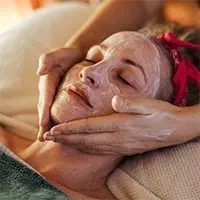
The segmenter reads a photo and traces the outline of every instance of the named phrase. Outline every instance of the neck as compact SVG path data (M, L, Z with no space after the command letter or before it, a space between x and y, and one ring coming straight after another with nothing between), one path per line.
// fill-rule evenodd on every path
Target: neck
M28 148L20 154L20 157L28 163L47 179L51 183L56 186L65 193L69 194L69 189L90 196L97 198L107 199L111 199L111 195L108 190L106 186L106 181L108 176L120 161L122 157L114 155L93 155L85 154L71 147L65 146L67 145L57 144L53 142L46 142L42 143L38 141L36 141Z

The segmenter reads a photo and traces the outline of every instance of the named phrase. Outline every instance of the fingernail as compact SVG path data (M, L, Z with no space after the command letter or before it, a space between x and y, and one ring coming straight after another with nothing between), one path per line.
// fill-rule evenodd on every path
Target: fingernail
M54 136L50 135L46 135L48 136L44 136L45 140L54 140Z
M40 133L37 135L37 139L41 142L45 141L44 140L41 134Z
M39 136L41 137L38 137L38 139L40 142L44 142L44 141L43 137Z
M52 135L58 135L62 134L61 131L52 131Z
M121 107L123 103L123 101L120 96L114 96L112 100L112 105L115 111L120 111Z

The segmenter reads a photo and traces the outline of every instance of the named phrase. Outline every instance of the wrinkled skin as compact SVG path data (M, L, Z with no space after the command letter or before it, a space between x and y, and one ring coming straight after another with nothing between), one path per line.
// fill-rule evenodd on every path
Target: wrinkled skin
M111 103L112 99L115 95L119 95L127 97L145 97L156 98L159 92L160 78L160 64L164 65L166 68L170 68L169 64L165 61L163 53L157 50L158 49L155 44L145 37L135 32L120 32L109 37L102 43L93 47L89 50L85 60L71 68L65 77L59 89L51 110L51 114L53 121L57 124L83 118L106 115L114 113ZM70 90L76 91L81 89L84 93L89 102L89 106L79 97Z

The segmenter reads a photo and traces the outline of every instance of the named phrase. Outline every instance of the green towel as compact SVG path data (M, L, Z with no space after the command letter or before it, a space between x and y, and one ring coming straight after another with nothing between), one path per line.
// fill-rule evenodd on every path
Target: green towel
M0 200L69 200L69 198L64 194L52 185L49 183L41 176L33 170L26 165L19 161L13 158L13 157L2 151L0 151Z

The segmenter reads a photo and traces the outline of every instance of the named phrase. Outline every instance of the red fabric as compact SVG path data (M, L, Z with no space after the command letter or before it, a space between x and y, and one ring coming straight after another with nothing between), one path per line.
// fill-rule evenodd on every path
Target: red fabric
M164 44L167 50L168 50L174 61L175 73L173 77L173 81L175 88L174 104L177 105L183 106L186 104L187 98L187 86L188 82L190 82L194 84L198 87L200 88L200 72L190 61L185 58L181 56L180 52L178 50L179 47L184 47L189 48L200 49L200 44L194 44L184 41L181 40L177 38L171 33L169 32L157 37L158 40L164 42Z

